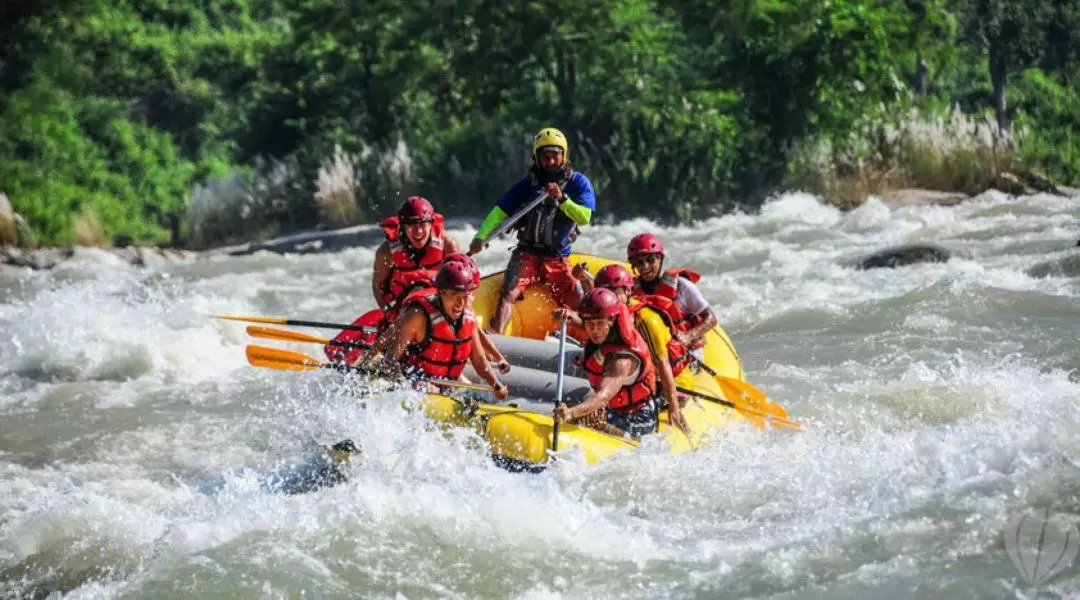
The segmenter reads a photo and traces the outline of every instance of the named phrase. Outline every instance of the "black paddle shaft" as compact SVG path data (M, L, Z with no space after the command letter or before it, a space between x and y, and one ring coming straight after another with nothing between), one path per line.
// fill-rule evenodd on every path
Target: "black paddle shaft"
M337 329L355 331L371 332L375 330L375 326L360 326L349 324L341 324L324 322L300 320L289 319L285 319L281 324L292 326L307 327L330 329Z

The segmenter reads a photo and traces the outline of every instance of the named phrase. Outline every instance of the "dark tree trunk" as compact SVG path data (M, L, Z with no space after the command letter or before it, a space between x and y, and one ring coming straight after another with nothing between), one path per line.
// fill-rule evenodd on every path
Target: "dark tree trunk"
M989 46L989 67L993 90L995 111L1000 134L1009 130L1006 96L1008 65L1009 61L1008 50L996 43L992 42Z

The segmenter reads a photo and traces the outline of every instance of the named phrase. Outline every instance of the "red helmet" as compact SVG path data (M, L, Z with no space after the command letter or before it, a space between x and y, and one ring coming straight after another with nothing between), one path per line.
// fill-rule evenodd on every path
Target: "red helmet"
M627 259L631 261L638 257L653 254L659 254L662 258L665 252L664 247L656 235L649 233L643 233L635 236L631 239L627 247Z
M435 277L435 287L442 290L474 291L480 286L480 272L472 259L462 254L452 254L445 258Z
M479 272L479 269L475 262L471 257L464 253L459 252L445 255L442 260L443 264L450 262L459 262L468 266Z
M475 285L472 289L479 286L480 270L478 266L471 257L464 253L459 252L446 255L443 258L442 264L452 263L452 262L461 264L474 271Z
M609 318L617 316L623 307L622 303L614 292L608 289L600 287L596 287L586 294L579 305L578 312L579 316L583 319L592 319Z
M435 210L428 200L419 196L414 196L409 198L399 207L398 215L401 222L430 222L434 220L435 214Z
M595 279L595 286L610 289L622 287L632 288L634 284L634 277L626 268L619 264L610 264L599 270Z

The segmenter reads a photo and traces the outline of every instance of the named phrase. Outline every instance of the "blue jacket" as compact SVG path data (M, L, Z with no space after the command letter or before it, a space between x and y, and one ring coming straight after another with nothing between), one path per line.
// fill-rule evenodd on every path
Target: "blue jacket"
M572 252L572 244L578 233L578 225L564 213L553 199L548 199L522 218L518 223L518 248L538 253L564 257L569 256ZM498 201L496 205L509 215L516 213L522 206L543 193L543 186L533 184L530 176L525 176L510 187ZM592 211L596 208L595 192L590 180L582 173L574 171L562 190L565 198Z

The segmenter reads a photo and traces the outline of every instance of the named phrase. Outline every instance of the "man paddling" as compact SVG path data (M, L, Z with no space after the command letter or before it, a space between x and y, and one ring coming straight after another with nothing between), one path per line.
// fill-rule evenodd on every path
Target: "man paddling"
M571 406L560 404L554 409L553 417L556 422L578 423L598 430L619 433L636 438L656 431L659 425L654 366L648 348L632 324L629 310L613 291L597 287L584 296L577 311L583 322L588 338L583 354L586 376L592 388L581 403Z
M569 146L566 136L557 129L548 127L537 133L532 143L533 162L527 175L513 185L502 197L484 220L470 245L469 254L474 255L486 246L489 235L505 220L539 197L546 195L543 201L523 215L515 225L518 230L518 241L506 269L498 307L490 322L493 332L502 334L509 321L512 313L513 303L521 299L524 291L530 284L539 283L548 287L559 304L576 308L584 292L574 276L568 259L581 225L589 224L596 206L594 189L587 176L573 170L568 159Z
M635 328L649 349L663 396L662 404L667 407L670 424L686 432L688 428L681 413L681 403L670 400L679 398L677 387L691 388L695 386L691 370L686 368L691 363L691 357L687 348L675 338L673 324L678 318L673 301L656 296L648 296L632 299L631 292L634 282L632 274L622 265L610 264L599 270L593 283L585 286L611 290L629 309L633 317ZM558 309L555 314L556 319L566 318L578 325L583 325L580 315L569 309Z
M383 333L376 342L371 356L380 351L385 352L381 364L412 379L461 379L467 362L471 363L477 374L493 387L494 395L501 400L508 396L507 387L500 382L492 366L471 308L474 291L479 287L480 276L479 269L470 258L464 256L443 262L436 275L433 292L412 294L404 299L397 322Z
M459 252L459 244L445 229L443 216L435 211L431 203L423 197L413 196L403 202L395 216L388 217L379 224L386 238L375 252L371 289L379 308L359 317L352 325L371 328L368 332L344 330L334 338L334 344L327 345L324 350L330 361L347 364L356 361L362 354L364 348L352 348L338 344L342 342L368 345L397 319L397 305L409 292L431 287L436 273L445 256Z
M481 345L484 351L489 357L492 363L500 373L507 374L511 371L512 366L499 349L483 327L478 327L477 332ZM478 266L468 255L461 253L447 254L443 261L447 262L457 261L465 263L478 270ZM433 284L431 289L435 289Z
M653 295L672 300L680 311L679 319L674 325L677 330L676 339L690 349L692 353L700 359L700 350L704 345L704 336L719 323L713 310L696 285L701 276L689 269L677 269L663 270L665 249L658 237L650 233L643 233L631 238L627 248L627 259L637 274L631 294L638 298Z

